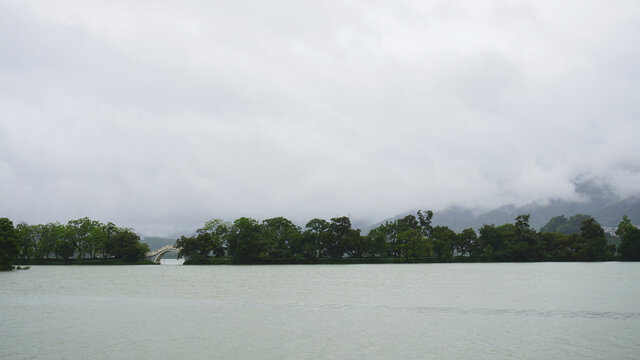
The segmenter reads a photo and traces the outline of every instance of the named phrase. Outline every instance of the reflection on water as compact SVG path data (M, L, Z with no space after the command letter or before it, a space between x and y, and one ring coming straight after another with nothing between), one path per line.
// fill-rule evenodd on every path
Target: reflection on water
M640 263L531 263L527 264L399 264L375 265L231 266L35 266L30 270L0 274L0 359L45 358L63 359L143 358L166 359L178 358L261 359L414 359L435 358L458 359L635 359L640 352ZM177 259L163 259L164 264L178 264Z
M179 259L163 258L160 260L160 264L163 265L183 265L184 261L184 259L183 258Z

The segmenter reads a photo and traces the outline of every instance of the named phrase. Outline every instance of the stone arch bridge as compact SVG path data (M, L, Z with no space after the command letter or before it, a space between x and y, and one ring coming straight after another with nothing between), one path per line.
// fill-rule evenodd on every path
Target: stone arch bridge
M179 249L173 245L168 245L164 246L159 249L150 251L151 252L146 253L145 258L152 261L156 264L160 264L161 259L168 253L171 252L175 252L173 253L179 254ZM186 257L185 260L187 259Z

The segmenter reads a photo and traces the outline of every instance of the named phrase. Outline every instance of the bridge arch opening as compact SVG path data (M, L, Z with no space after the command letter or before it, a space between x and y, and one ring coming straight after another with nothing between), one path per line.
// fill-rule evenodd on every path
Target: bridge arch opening
M155 257L153 261L153 262L157 264L161 264L162 263L162 259L166 257L168 259L172 258L177 260L178 256L178 250L176 249L170 248L172 249L167 249L158 253ZM175 254L176 255L172 256L171 255ZM166 256L169 255L170 255L170 256Z
M178 258L179 256L177 251L166 251L162 257L163 260L167 260L170 259L174 260Z
M165 258L173 264L181 264L185 261L182 259L178 259L178 249L171 245L168 245L156 250L151 251L147 254L146 258L150 260L155 264L159 264L163 263L163 258Z

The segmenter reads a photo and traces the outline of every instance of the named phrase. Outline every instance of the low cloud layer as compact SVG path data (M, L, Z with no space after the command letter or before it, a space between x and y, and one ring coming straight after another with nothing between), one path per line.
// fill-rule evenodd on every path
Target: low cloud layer
M579 177L606 180L621 197L640 193L640 6L637 1L585 1L577 4L552 1L462 1L344 2L256 1L123 2L49 1L0 1L0 215L32 223L88 216L157 233L196 226L211 218L286 216L302 222L310 218L343 215L374 221L413 208L440 209L449 206L490 207L513 202L576 197L573 181Z

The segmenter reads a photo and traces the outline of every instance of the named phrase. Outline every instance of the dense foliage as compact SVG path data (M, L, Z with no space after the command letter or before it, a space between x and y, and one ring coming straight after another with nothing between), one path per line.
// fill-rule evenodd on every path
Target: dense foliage
M640 260L640 229L632 225L628 217L624 216L622 221L618 227L616 233L621 239L619 250L621 257L625 260L631 260L636 261Z
M127 262L135 261L144 257L149 250L148 246L140 242L140 237L130 229L117 227L114 223L104 223L86 218L71 220L66 224L54 223L30 225L23 223L17 224L14 229L12 223L7 218L0 219L0 257L3 262L3 269L7 269L4 263L44 263L59 260L63 261L93 259L120 259ZM4 259L12 257L13 261L8 262Z
M4 271L11 270L19 254L17 241L13 224L8 218L0 218L0 271Z
M359 229L352 229L349 217L339 217L328 220L315 218L309 221L303 229L284 217L267 219L260 222L254 219L243 217L231 223L218 219L210 221L192 237L182 237L175 242L182 256L188 258L191 263L219 263L222 258L240 264L267 263L340 262L352 260L402 262L427 261L598 261L621 258L631 260L640 260L640 231L625 218L619 228L622 241L619 249L608 242L602 227L589 215L578 215L566 220L564 216L552 219L544 228L552 231L536 231L529 224L529 215L517 215L513 224L485 225L477 232L470 228L457 233L446 226L431 226L433 213L429 211L418 211L416 215L409 215L393 221L389 221L373 229L366 235L362 235Z
M445 226L432 226L433 212L419 210L416 215L409 215L383 224L373 229L366 235L353 228L348 217L338 217L328 220L316 218L308 221L303 229L284 217L277 217L260 221L251 218L243 217L231 222L215 219L208 222L192 236L183 236L175 242L182 256L188 258L191 263L235 263L240 264L279 263L350 262L356 261L371 262L526 261L598 261L614 259L640 261L640 232L625 215L616 232L620 246L608 241L605 233L596 220L587 215L577 215L568 219L562 216L551 219L540 232L529 226L529 215L518 215L513 224L483 225L478 231L468 228L458 233ZM14 226L8 218L0 218L0 269L9 271L15 263L44 263L54 261L80 261L84 259L119 259L128 263L140 259L150 250L131 229L121 228L111 223L106 224L87 218L72 220L66 224L54 223L31 225L21 223Z

